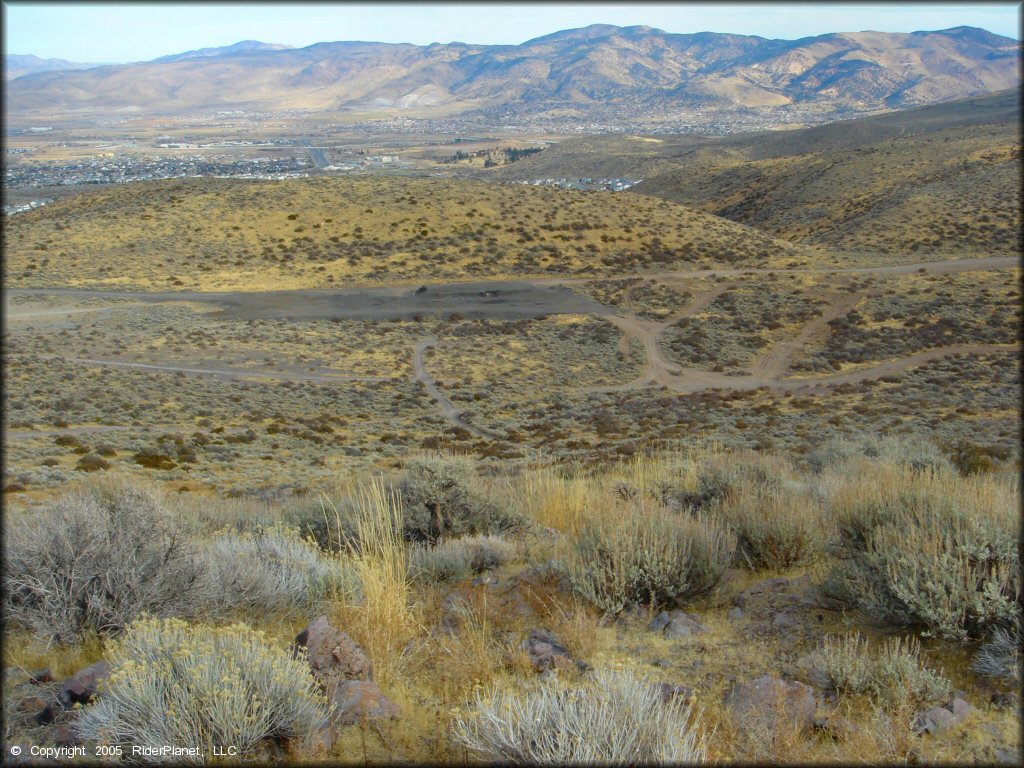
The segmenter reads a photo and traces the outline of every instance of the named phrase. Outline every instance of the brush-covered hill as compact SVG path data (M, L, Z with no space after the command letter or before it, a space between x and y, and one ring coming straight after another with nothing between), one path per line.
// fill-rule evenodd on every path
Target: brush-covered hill
M751 228L657 198L606 192L584 192L456 180L372 177L356 179L311 178L282 181L211 179L172 180L122 185L86 193L10 218L5 227L5 281L8 286L104 286L148 289L259 290L460 278L586 275L670 269L798 265L813 255L808 249L775 240Z
M423 46L366 42L324 42L298 49L239 44L205 56L202 51L145 62L81 72L42 73L11 84L6 97L8 114L54 114L129 109L142 113L235 109L275 110L290 109L366 111L443 108L445 114L489 108L535 115L551 110L581 117L610 105L632 109L638 114L662 113L683 107L765 107L809 103L829 112L839 109L874 109L939 102L1019 85L1020 43L970 26L905 34L869 32L835 33L793 41L721 33L673 34L643 26L592 25L530 40L518 45L488 46L456 42Z
M933 257L1008 255L1019 253L1020 211L1020 93L1011 91L805 129L711 138L692 136L634 137L598 136L569 140L491 173L503 179L578 176L634 177L644 180L630 191L653 195L708 211L782 239L870 253L897 262Z

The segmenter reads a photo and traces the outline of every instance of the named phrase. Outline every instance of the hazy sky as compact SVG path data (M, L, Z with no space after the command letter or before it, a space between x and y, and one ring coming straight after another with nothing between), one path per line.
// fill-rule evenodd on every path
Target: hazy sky
M246 38L301 47L322 41L359 40L423 44L458 41L482 44L514 44L563 29L598 23L653 26L675 34L708 31L759 35L764 37L790 39L832 32L873 30L891 32L943 29L961 25L977 26L1007 37L1019 38L1019 2L953 5L940 3L824 4L570 3L563 4L497 3L468 4L418 3L219 4L207 3L64 3L4 1L5 52L86 62L115 62L138 61L197 48L228 45Z

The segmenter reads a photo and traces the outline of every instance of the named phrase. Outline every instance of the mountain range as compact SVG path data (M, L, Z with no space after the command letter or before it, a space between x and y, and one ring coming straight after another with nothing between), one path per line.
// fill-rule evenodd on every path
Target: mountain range
M79 70L102 66L102 64L74 62L57 58L42 58L32 55L4 54L4 80L11 80L26 75L41 72L54 71Z
M854 32L786 40L720 33L674 34L643 26L594 25L550 34L518 45L485 46L456 42L423 46L366 42L326 42L298 48L248 41L222 48L204 49L139 63L27 74L7 82L7 114L92 112L106 109L151 113L236 109L273 111L287 109L367 111L416 109L418 114L502 110L537 112L569 109L576 115L613 103L653 114L688 108L770 107L795 104L819 105L824 109L887 109L934 103L1019 86L1020 42L973 27L906 33Z

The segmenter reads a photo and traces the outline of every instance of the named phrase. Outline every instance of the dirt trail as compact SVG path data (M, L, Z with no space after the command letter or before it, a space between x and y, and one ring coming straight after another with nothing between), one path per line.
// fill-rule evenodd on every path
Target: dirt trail
M861 299L862 295L850 295L835 298L819 317L809 322L792 341L781 341L776 343L763 355L756 360L751 367L752 376L769 379L781 378L788 370L790 360L794 354L801 350L808 344L815 334L829 322L849 313Z
M677 375L648 374L625 384L582 388L575 391L586 393L622 392L646 388L658 384L674 391L691 393L709 389L749 390L764 387L777 390L798 390L819 387L827 387L860 382L898 373L949 355L1012 352L1020 353L1021 347L1016 344L958 344L927 350L853 371L794 379L773 378L751 375L730 376L726 374L691 368L682 368Z
M426 349L436 346L440 343L436 337L432 335L420 340L415 346L413 358L414 375L412 380L422 382L429 395L433 398L442 414L455 425L464 429L479 438L486 439L492 439L497 436L487 430L476 427L464 420L461 413L441 390L425 368L424 355Z

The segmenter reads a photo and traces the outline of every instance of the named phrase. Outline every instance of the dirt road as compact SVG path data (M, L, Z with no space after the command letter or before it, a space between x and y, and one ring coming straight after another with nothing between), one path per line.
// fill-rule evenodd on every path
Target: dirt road
M436 403L442 414L456 426L463 428L478 438L491 439L496 436L489 431L473 426L462 417L461 413L440 389L435 381L426 370L424 359L426 349L439 345L439 340L433 336L428 336L417 343L414 349L413 360L414 375L412 380L422 382L427 392Z

